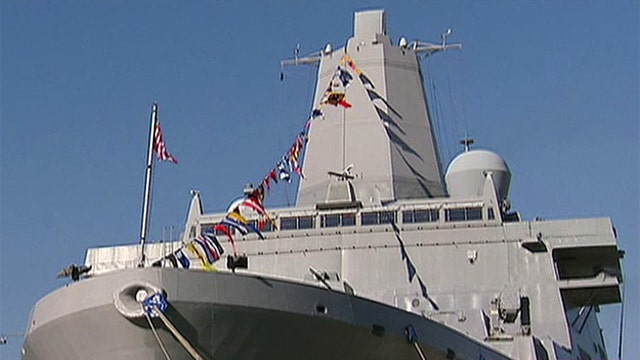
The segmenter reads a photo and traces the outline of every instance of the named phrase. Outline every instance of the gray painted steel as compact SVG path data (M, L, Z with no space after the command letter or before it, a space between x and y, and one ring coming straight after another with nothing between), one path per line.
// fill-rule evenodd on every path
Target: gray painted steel
M26 333L23 359L162 359L161 351L144 319L128 319L142 307L134 296L141 288L160 288L166 293L170 307L165 314L204 357L211 359L418 359L417 353L404 332L408 325L415 327L418 342L429 359L551 359L606 358L606 353L596 314L598 306L621 302L622 273L612 222L608 218L522 222L507 201L510 174L506 163L496 154L473 150L456 159L447 174L452 197L447 197L422 87L418 61L413 48L393 46L385 35L384 14L381 10L356 13L355 36L347 42L346 51L375 85L375 97L364 83L356 81L346 90L351 109L324 107L325 119L313 122L304 165L305 179L301 183L297 207L270 210L281 230L265 232L265 241L252 234L238 239L238 248L249 257L249 268L233 274L222 263L216 273L199 271L196 258L192 258L193 269L136 268L139 248L135 245L88 250L85 263L93 268L88 277L51 293L35 304ZM163 257L222 219L226 214L204 214L198 191L193 193L181 243L147 244L149 262ZM344 53L341 49L321 54L316 104ZM188 359L188 355L159 322L160 336L174 359ZM353 163L352 180L329 178L327 171L339 173ZM310 269L323 275L324 284L311 274ZM227 254L232 251L228 243L224 244ZM388 220L393 218L397 232Z
M379 204L388 200L435 197L444 195L444 187L436 142L431 126L417 57L413 51L392 45L384 25L384 14L380 11L369 11L356 14L355 36L348 40L346 46L321 57L314 106L320 104L323 94L344 54L348 54L357 66L372 82L374 86L367 86L356 79L346 88L346 99L355 106L348 109L340 107L323 106L324 120L315 122L310 130L304 162L304 178L300 181L297 206L311 206L324 201L329 185L333 180L327 176L327 171L341 171L351 164L356 177L353 181L358 200L366 204Z
M113 290L150 283L164 290L171 305L166 314L204 357L212 359L325 359L331 358L372 359L412 358L416 351L405 341L404 328L411 323L419 333L430 334L420 342L430 359L444 359L450 345L464 358L481 353L487 358L502 359L508 358L478 342L471 341L464 335L439 323L362 298L313 286L263 277L171 269L147 269L124 270L82 281L61 289L40 300L31 318L23 359L162 359L162 353L144 319L130 320L120 315L113 305ZM173 359L189 359L188 355L159 323L161 337ZM382 334L372 334L373 325L384 329ZM325 311L318 311L319 306L324 306Z

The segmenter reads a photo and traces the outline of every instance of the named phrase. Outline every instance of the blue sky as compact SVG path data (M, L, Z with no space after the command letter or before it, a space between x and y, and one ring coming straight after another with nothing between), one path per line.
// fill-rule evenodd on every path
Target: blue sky
M611 216L626 256L625 359L640 352L633 335L640 333L639 247L640 183L639 3L635 1L324 1L320 2L178 1L1 1L1 6L0 118L0 333L19 333L25 330L29 310L40 297L65 283L54 275L69 263L83 263L86 247L138 243L149 110L154 100L160 103L160 119L169 151L179 160L179 165L164 163L156 167L150 238L160 239L166 226L182 227L191 189L200 189L206 212L223 210L247 182L258 182L285 151L305 121L311 106L315 72L307 67L285 69L285 82L279 81L279 60L290 57L298 43L303 54L318 50L328 42L339 48L351 34L354 10L386 7L389 36L435 41L446 28L454 29L450 40L464 43L462 51L444 53L424 62L424 73L432 78L437 91L438 135L445 164L462 148L456 142L467 132L476 139L476 147L496 151L506 159L513 174L510 201L526 220ZM600 317L611 358L616 358L620 306L603 307ZM282 205L295 198L295 188L278 187L268 199L271 205ZM21 339L13 336L0 350L1 359L18 359Z

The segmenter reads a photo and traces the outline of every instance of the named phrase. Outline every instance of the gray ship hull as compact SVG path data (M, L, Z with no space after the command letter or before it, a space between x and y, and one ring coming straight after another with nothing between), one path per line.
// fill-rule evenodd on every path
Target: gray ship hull
M256 187L247 185L244 198L234 201L224 213L204 213L199 191L193 191L180 241L145 244L148 211L143 212L141 244L88 249L84 266L67 268L61 273L79 280L42 298L33 309L24 344L24 359L199 359L278 359L515 359L530 360L606 358L606 349L596 315L599 306L621 302L622 270L615 232L609 219L542 220L522 221L508 199L511 172L504 159L490 151L469 149L471 139L464 139L466 150L451 162L443 178L419 61L444 50L459 48L459 44L437 44L401 41L396 46L387 34L384 10L372 10L355 13L353 35L339 50L328 46L320 52L282 62L286 64L318 64L318 80L312 114L290 150ZM297 171L306 175L300 179L296 206L266 211L262 205L270 180L284 180ZM155 292L163 292L169 305L160 318L148 322L141 303ZM230 273L231 268L247 268L232 258L216 272L203 272L224 254L237 253L233 238L251 262L250 270ZM154 105L150 129L146 189L148 195L157 109ZM253 226L265 223L262 233Z
M503 355L448 327L414 314L359 297L304 284L262 277L215 272L189 271L165 268L146 268L125 270L73 283L52 293L39 301L33 309L24 345L23 360L58 359L162 359L164 355L145 318L130 319L122 315L114 304L115 299L123 290L150 283L165 291L169 305L166 315L184 337L207 359L418 359L417 349L407 339L405 330L408 325L415 327L420 346L428 359L444 359L454 354L456 359L507 359ZM154 319L154 324L163 343L172 359L192 359L159 319Z

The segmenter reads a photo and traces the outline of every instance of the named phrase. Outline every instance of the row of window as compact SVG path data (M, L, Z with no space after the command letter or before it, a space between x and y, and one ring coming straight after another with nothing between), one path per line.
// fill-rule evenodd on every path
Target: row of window
M478 221L483 219L483 208L480 206L471 206L467 207L444 209L444 222ZM438 222L440 218L440 211L437 209L413 209L401 211L402 219L403 224ZM320 227L324 228L345 227L351 227L356 225L356 213L339 213L337 214L327 214L319 216ZM281 217L279 226L280 230L291 230L312 229L316 227L316 216L312 215L297 216ZM363 226L387 224L393 222L397 222L397 211L372 211L360 213L360 221ZM273 231L273 225L269 222L259 225L256 220L252 220L251 225L261 228L261 232L269 232ZM487 218L491 220L495 218L493 208L488 208Z
M463 208L459 208L445 209L445 222L467 221L478 220L482 220L482 207L465 207Z
M417 223L434 222L438 221L439 217L439 209L416 209L414 210L406 210L402 212L403 223Z

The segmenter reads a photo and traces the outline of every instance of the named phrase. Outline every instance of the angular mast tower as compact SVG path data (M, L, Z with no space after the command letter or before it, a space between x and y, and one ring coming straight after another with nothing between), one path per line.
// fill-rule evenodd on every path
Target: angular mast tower
M446 195L436 140L430 121L428 107L426 102L416 48L392 46L390 38L386 34L385 14L382 9L355 13L354 34L343 48L333 51L328 47L320 54L319 79L314 102L316 106L320 103L336 68L346 53L366 76L370 83L355 78L345 90L345 100L352 104L351 108L327 105L321 107L325 118L316 120L310 130L303 170L305 178L300 181L297 206L312 206L332 200L331 185L346 179L329 177L328 171L339 173L347 168L353 177L350 181L353 191L352 199L365 205L379 204L400 199L439 197Z

